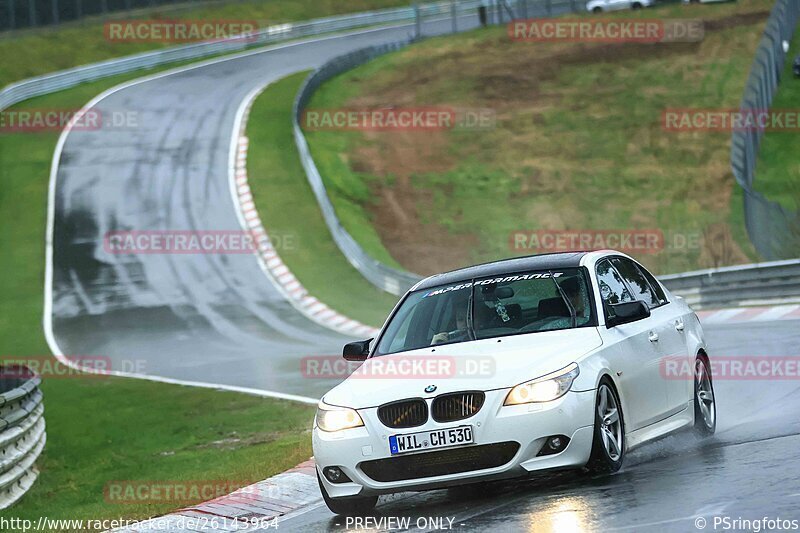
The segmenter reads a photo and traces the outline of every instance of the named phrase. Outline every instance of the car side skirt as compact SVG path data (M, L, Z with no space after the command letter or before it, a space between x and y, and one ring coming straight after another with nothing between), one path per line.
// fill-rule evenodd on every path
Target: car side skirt
M630 450L639 446L684 430L689 429L694 426L694 401L691 400L678 412L660 421L626 434L626 450Z

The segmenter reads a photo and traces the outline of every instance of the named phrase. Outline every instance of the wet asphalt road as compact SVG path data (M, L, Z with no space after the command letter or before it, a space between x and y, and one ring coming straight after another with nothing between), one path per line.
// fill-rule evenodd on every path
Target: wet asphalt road
M409 27L292 46L163 77L116 92L98 104L101 111L137 110L139 127L116 130L76 131L67 138L58 172L54 245L53 323L55 336L63 353L111 356L115 369L141 371L153 375L320 396L332 383L301 378L297 358L312 354L336 354L347 339L314 324L295 311L270 284L250 255L111 255L102 249L102 235L114 230L240 230L228 187L228 149L237 105L251 89L294 72L315 67L328 58L365 45L403 38ZM800 393L797 382L720 381L716 384L719 414L718 434L712 441L699 444L690 434L672 437L632 452L621 472L609 478L591 479L569 473L523 481L493 484L471 489L400 495L381 500L376 517L410 518L413 531L419 518L438 517L454 529L511 531L640 530L696 531L694 517L704 515L713 531L713 516L800 519ZM781 322L713 327L708 330L711 355L800 355L800 322ZM324 531L348 526L320 506L280 523L283 531ZM435 530L431 523L421 521L422 529Z
M312 69L333 57L369 45L405 39L413 29L409 25L282 47L158 78L124 88L105 97L94 106L103 119L135 115L135 123L69 133L59 163L55 192L53 302L53 331L60 350L68 356L109 358L114 369L190 381L199 381L319 397L335 383L327 379L303 379L299 361L303 356L341 354L341 347L351 339L321 327L295 310L269 282L252 254L113 254L104 249L103 239L107 232L165 230L241 230L229 189L229 151L237 108L250 91L296 72ZM450 21L425 23L424 34L440 33L450 28ZM460 27L475 26L474 20L461 17Z
M459 489L397 495L380 500L373 520L391 519L395 528L426 532L450 528L463 531L535 531L559 533L575 531L670 531L681 532L714 531L714 519L784 519L800 521L800 381L748 381L718 380L715 384L718 414L717 434L710 440L700 441L690 433L679 434L639 448L629 454L621 471L610 477L591 478L581 474L565 472L510 482L500 482ZM706 328L711 356L800 356L800 321L759 324L736 324ZM295 531L364 530L385 530L385 524L363 523L364 529L332 514L322 505L281 523L281 530ZM706 528L700 529L694 523L700 518L706 520ZM408 518L410 528L396 527ZM718 522L716 531L722 531L724 522Z

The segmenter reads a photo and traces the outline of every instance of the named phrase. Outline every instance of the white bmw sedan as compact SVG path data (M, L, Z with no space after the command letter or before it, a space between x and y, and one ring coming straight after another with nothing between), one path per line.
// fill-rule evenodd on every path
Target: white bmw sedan
M329 508L336 514L369 513L380 494L412 490L425 490L518 476L537 471L572 468L607 474L618 470L632 447L690 427L703 437L715 433L716 411L708 356L701 326L692 310L636 261L615 251L548 254L500 261L436 275L419 282L401 299L376 338L345 345L344 359L364 362L357 371L321 398L313 426L313 448L321 491Z

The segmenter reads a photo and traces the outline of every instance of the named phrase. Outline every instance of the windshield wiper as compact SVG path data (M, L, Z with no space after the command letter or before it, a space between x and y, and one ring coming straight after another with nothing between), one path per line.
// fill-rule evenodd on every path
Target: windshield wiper
M573 328L577 327L577 319L576 312L572 304L567 297L563 290L563 289L553 276L552 270L549 271L550 276L554 283L559 293L567 307L570 313L571 319L571 327Z

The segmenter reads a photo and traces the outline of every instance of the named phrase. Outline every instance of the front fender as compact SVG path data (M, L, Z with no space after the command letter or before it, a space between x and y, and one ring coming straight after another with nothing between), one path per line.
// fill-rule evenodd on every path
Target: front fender
M692 324L687 324L685 330L687 333L686 337L687 349L689 355L695 357L701 350L707 354L708 354L707 346L705 340L704 332L697 316L694 312L689 315Z
M627 404L626 399L621 392L620 384L616 375L611 369L610 363L601 350L592 354L578 362L580 373L574 382L571 390L580 392L596 390L601 380L606 378L612 382L617 393L623 413L627 412Z

